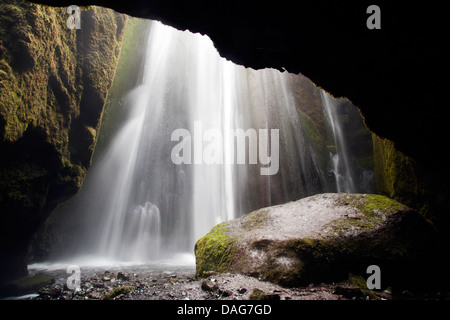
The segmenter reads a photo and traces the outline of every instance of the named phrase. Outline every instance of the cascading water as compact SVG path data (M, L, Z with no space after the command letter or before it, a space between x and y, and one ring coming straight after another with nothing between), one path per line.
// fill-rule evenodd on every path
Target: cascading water
M355 186L353 169L349 161L349 157L342 127L337 112L337 105L330 95L322 91L321 92L321 96L323 108L330 127L334 142L335 148L335 152L330 154L332 161L332 172L336 182L337 192L343 192L354 193L357 191Z
M354 142L361 138L361 134L369 134L362 122L362 118L356 108L350 104L348 100L340 99L335 99L330 95L324 91L320 91L323 111L331 138L333 146L329 152L330 164L327 170L331 173L335 183L335 192L359 193L357 192L372 193L375 191L374 180L375 182L373 168L363 168L358 160L358 153L361 154L361 149L367 148L370 143L370 139L366 139L366 143L360 144ZM369 163L373 158L372 149L371 149ZM346 127L357 127L352 130ZM362 124L358 128L357 124L358 122ZM353 142L353 146L349 145Z
M66 254L76 261L76 253L117 261L149 262L169 257L181 252L193 253L194 243L217 223L238 217L258 208L285 202L324 191L358 191L347 160L344 137L329 97L322 95L323 106L331 126L338 152L329 159L336 159L334 173L338 182L336 190L329 186L326 168L318 160L312 141L307 135L293 94L291 76L271 69L257 71L243 68L221 58L209 38L187 32L181 32L153 21L149 33L142 82L126 96L129 115L106 149L90 169L82 190L65 207L81 226ZM181 129L188 134L182 141L192 147L183 149L181 156L186 161L174 164L173 149L181 140L171 139L173 133ZM234 129L241 129L247 142L244 163L237 163L239 152L234 135L228 133ZM276 170L275 174L260 174L270 166ZM279 154L275 155L274 141L279 142ZM204 154L212 156L213 161L207 161ZM277 136L271 135L271 129L276 129ZM259 144L266 139L267 146Z

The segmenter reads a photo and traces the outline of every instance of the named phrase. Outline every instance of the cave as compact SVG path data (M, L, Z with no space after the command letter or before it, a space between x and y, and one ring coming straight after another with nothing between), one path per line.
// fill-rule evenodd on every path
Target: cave
M443 81L437 76L444 63L444 12L433 5L421 6L401 2L377 1L381 14L381 29L371 29L367 27L369 1L347 1L343 2L317 1L307 3L255 1L215 3L208 1L129 1L120 4L89 0L77 2L79 6L102 6L130 16L158 21L182 31L186 30L208 36L221 57L243 67L258 70L272 68L283 73L300 74L334 97L347 99L358 108L365 125L382 143L374 147L382 161L390 161L390 173L395 171L395 178L383 176L379 178L386 183L378 187L380 192L413 208L432 223L439 233L441 246L433 249L440 253L448 251L450 222L446 212L448 197L447 172L440 145L444 143L445 118L442 111ZM95 71L106 68L109 75L114 74L114 68L107 68L111 61L102 61L100 68L86 60L85 65L78 67L71 60L67 66L68 71L77 67L77 79L85 88L81 94L74 83L74 91L63 90L70 82L62 72L51 71L51 97L61 105L72 122L66 136L51 139L69 139L70 161L80 165L68 166L58 158L58 148L44 143L52 133L44 132L36 135L30 127L19 140L2 144L2 150L15 156L2 158L2 166L12 166L19 159L34 157L40 153L28 146L42 146L50 156L36 164L40 173L24 186L28 190L40 187L43 194L32 194L38 206L32 206L20 199L2 204L5 210L14 210L28 218L26 231L21 230L18 236L35 232L57 205L76 194L90 165L95 144L96 133L99 129L102 111L90 105L99 106L105 101L110 83L102 83L102 89L98 91L95 83L99 76ZM12 264L2 269L17 276L24 275L24 251L16 252L1 248ZM87 57L94 52L95 41L89 42L93 35L81 33L85 40L73 40ZM29 69L35 66L33 57L18 53L16 63ZM33 3L65 8L73 3L67 1L44 1L33 1ZM2 239L16 239L14 227L3 232ZM122 33L124 22L118 17L113 25ZM21 217L7 217L9 225L17 224ZM60 49L58 62L71 55ZM144 204L140 209L154 214L155 210ZM95 26L96 19L93 15L84 21ZM78 113L71 101L76 101L81 105ZM17 246L23 249L30 239L26 239ZM63 123L65 119L55 119L55 124ZM440 279L442 286L446 286L447 280ZM94 31L100 34L105 31L100 28ZM443 277L441 269L435 277ZM30 142L28 136L39 141ZM92 75L84 71L92 69ZM9 134L6 130L2 136Z

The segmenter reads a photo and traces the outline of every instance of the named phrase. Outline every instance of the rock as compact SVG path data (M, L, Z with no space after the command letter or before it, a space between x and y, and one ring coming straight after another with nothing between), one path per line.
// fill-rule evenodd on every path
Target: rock
M222 297L228 297L232 295L232 292L229 290L222 290L218 289L220 290L218 291L220 295L221 293Z
M46 219L57 205L71 197L80 189L93 155L105 102L115 75L126 17L113 11L102 8L92 8L83 12L83 34L68 33L65 23L55 22L64 19L65 8L47 8L43 11L29 3L6 3L2 2L0 9L0 32L2 40L1 52L6 51L6 56L0 60L0 71L2 87L0 91L0 152L2 159L0 170L0 211L2 215L2 225L7 226L0 234L0 284L26 276L29 255L38 260L45 260L50 251L49 245L54 245L63 239L48 233L51 228L45 226ZM64 230L56 229L63 234L70 231L70 227ZM42 21L53 21L51 27Z
M123 272L120 272L118 273L116 278L119 280L125 281L129 280L129 276L125 275Z
M112 300L122 295L125 295L131 293L136 288L133 286L121 286L115 288L106 294L103 298L103 300Z
M261 290L257 288L255 288L252 293L249 297L249 300L261 300L263 296L264 298L265 293Z
M102 299L103 296L102 293L98 292L92 292L88 294L88 297L91 299L98 300Z
M248 291L247 290L246 288L239 288L238 291L238 293L243 294Z
M39 273L32 276L23 278L13 281L6 286L0 286L0 297L9 296L15 296L27 294L36 291L49 291L48 286L52 285L55 281L55 278L53 276L41 273Z
M213 276L217 274L217 272L213 271L207 271L209 272L205 272L203 276L206 277L208 277Z
M218 285L209 280L203 280L201 284L201 286L202 290L206 291L211 292L218 290Z
M379 265L383 276L383 283L387 284L397 281L408 281L414 272L425 272L421 270L427 262L429 251L437 244L435 232L431 225L415 211L395 201L380 195L352 194L320 194L285 204L257 210L243 217L217 225L195 244L196 264L196 275L201 278L204 273L212 271L244 274L286 286L304 286L310 283L329 282L346 279L350 273L365 275L368 265Z
M276 294L268 294L261 290L257 288L255 288L252 293L249 297L249 300L280 300L280 296Z
M105 288L105 284L104 284L100 282L95 282L94 284L93 282L93 287L96 288L101 288L99 289Z
M365 295L359 287L355 286L344 286L338 285L340 286L336 286L334 293L350 299L355 298L363 298L366 296Z
M276 294L266 294L263 298L262 300L278 300L282 299L280 297L280 295Z

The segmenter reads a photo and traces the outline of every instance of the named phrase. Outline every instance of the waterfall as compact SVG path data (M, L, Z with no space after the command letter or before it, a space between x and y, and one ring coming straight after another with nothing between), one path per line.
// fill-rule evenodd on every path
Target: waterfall
M332 161L332 172L336 182L337 192L342 192L355 193L357 190L355 186L354 175L352 166L350 163L349 155L343 130L337 111L338 105L334 99L328 94L321 90L321 96L323 103L323 109L334 140L335 150L334 152L330 152L330 156Z
M115 261L151 262L185 252L192 253L195 242L218 223L238 217L258 208L278 204L325 191L357 191L346 154L346 145L332 101L328 96L322 95L322 104L334 137L337 153L328 155L334 162L333 172L337 182L337 190L329 189L326 166L319 159L312 140L308 136L293 93L291 75L270 69L256 71L239 66L220 57L209 38L188 32L181 32L158 22L151 22L142 75L138 85L125 97L129 114L101 156L98 157L89 171L82 189L62 210L69 210L78 227L78 234L71 239L71 250L67 249L66 255L86 254Z

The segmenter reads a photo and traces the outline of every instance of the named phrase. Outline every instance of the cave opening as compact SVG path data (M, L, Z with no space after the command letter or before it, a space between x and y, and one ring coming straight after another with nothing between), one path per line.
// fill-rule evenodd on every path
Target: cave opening
M2 92L2 105L15 107L1 110L0 132L6 140L0 147L9 152L2 173L2 210L21 213L7 220L12 227L7 231L5 256L13 265L28 262L62 262L83 264L145 264L164 261L174 265L185 264L193 266L193 245L218 223L234 220L263 208L279 205L320 193L378 193L387 195L413 207L435 222L438 229L445 230L447 218L441 213L448 187L440 188L438 171L429 166L431 158L420 152L430 139L430 132L420 129L423 121L433 120L432 112L421 118L415 106L425 103L436 106L431 100L402 94L407 89L422 94L440 86L434 81L399 81L400 87L393 93L385 88L393 88L397 72L407 74L407 67L393 56L395 68L381 68L376 59L396 50L391 46L376 46L384 42L390 19L383 23L383 31L370 38L364 30L357 29L355 42L363 44L357 48L338 45L342 38L330 36L328 44L304 51L285 36L273 40L287 24L279 20L267 33L269 41L262 36L238 48L245 37L235 37L234 45L211 24L190 26L192 30L208 31L215 43L204 36L174 30L155 21L130 22L130 33L121 40L125 19L105 14L106 20L98 19L97 8L85 8L81 15L88 23L73 33L59 33L57 23L66 20L47 7L30 6L30 13L24 14L28 5L15 6L8 2L0 9L9 13L0 19L2 37L14 18L26 26L28 17L40 36L49 25L53 36L63 39L53 46L42 45L43 38L28 35L30 29L11 28L12 34L23 34L26 40L16 44L9 34L1 44L1 76L7 90ZM41 131L46 147L37 157L31 156L18 145L24 132L28 135ZM299 72L305 70L318 83L341 95L355 97L359 110L348 99L335 99ZM279 139L269 139L272 143L254 143L255 132L279 132ZM123 46L116 70L113 60L91 59L106 48L105 56L119 56L115 40ZM52 166L38 172L32 161L46 162L49 149ZM407 102L414 106L411 112L404 114L391 106ZM350 19L330 34L351 30L356 22ZM186 20L167 15L168 20L181 29L186 29ZM411 35L401 37L392 37L409 50ZM368 78L356 78L354 70L366 65ZM330 73L323 78L309 61L323 61L319 69ZM365 58L355 59L355 54L373 46L374 50ZM258 70L243 67L224 60L220 54L245 65L257 66ZM43 97L49 108L28 102L34 97ZM279 169L266 175L260 173L274 162ZM368 131L366 124L382 136L395 139L395 144ZM182 140L169 139L178 130L185 130ZM83 46L71 51L69 46L81 44L75 35L82 34ZM30 253L24 258L25 247L34 235ZM195 138L195 131L203 137L203 149ZM43 265L33 264L28 271L38 272ZM220 161L231 155L238 156L235 162ZM234 128L242 131L229 135L221 133ZM400 115L404 122L397 127L392 125ZM427 77L431 68L419 65L418 73L425 69ZM252 45L262 49L253 58ZM95 148L94 161L83 181ZM81 255L89 255L95 259L77 260ZM103 32L112 38L97 41ZM200 134L196 127L199 122L206 130ZM172 160L178 142L178 161ZM267 161L255 162L255 153ZM36 78L37 70L50 72ZM203 165L196 160L198 154L203 155ZM37 48L44 48L35 57L32 52ZM79 193L68 201L63 201L80 189ZM107 78L115 81L110 89ZM412 130L401 130L410 123ZM329 12L330 24L336 21ZM29 85L38 78L42 83ZM348 15L354 18L356 7ZM186 161L190 150L194 157ZM285 67L299 74L287 73ZM260 69L271 65L277 69ZM55 59L47 63L45 56ZM23 54L17 55L17 45Z

